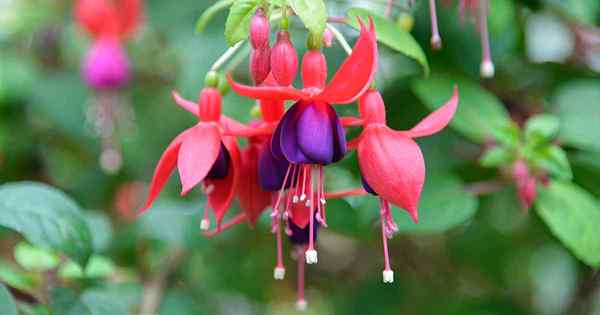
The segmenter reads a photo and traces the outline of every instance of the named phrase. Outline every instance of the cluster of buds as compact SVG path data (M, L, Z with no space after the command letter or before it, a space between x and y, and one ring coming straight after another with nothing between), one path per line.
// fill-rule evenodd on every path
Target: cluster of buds
M394 277L388 253L388 239L398 230L391 213L392 204L405 209L416 222L418 218L418 205L425 177L424 158L414 138L431 135L443 129L453 117L458 104L457 90L448 102L408 131L394 131L386 125L385 108L381 94L372 86L377 66L378 52L375 28L371 20L368 27L359 18L360 34L352 51L328 83L326 58L322 51L324 34L309 34L307 42L308 49L302 58L301 77L303 88L297 89L292 86L297 76L298 57L285 26L277 34L277 40L270 53L270 69L262 66L263 61L255 61L261 50L268 49L268 22L263 10L258 10L251 23L250 39L253 49L250 68L255 85L239 84L229 74L228 82L235 93L258 101L261 118L246 125L221 114L221 98L216 86L216 74L209 72L198 103L187 101L174 92L175 101L184 109L198 116L199 122L176 137L160 158L153 177L148 198L143 210L149 209L176 167L179 171L183 195L199 184L207 197L205 214L201 224L204 235L212 237L242 222L254 225L259 216L269 208L277 251L273 277L282 280L286 275L283 254L283 234L287 235L298 261L298 309L305 309L307 304L304 294L304 265L318 263L317 242L318 229L328 227L326 211L328 199L356 195L373 195L379 198L384 259L383 282L392 283ZM325 167L343 159L349 150L356 150L363 186L340 192L327 191L325 185ZM354 103L359 102L360 117L340 117L333 105ZM234 197L238 199L242 211L227 222L221 222ZM346 140L346 128L361 127L362 131L356 139ZM217 227L210 231L209 210L213 212ZM246 138L248 144L241 150L238 145L237 138ZM294 101L293 105L285 111L284 101Z
M459 11L461 23L464 22L466 14L469 13L477 25L477 29L480 34L480 37L482 56L480 67L480 73L482 77L487 78L493 77L495 72L495 68L492 60L490 47L488 26L489 4L488 0L458 0ZM438 50L442 48L442 40L438 27L436 7L436 0L429 0L431 27L431 40L430 40L432 48ZM445 0L445 5L451 5L452 0Z

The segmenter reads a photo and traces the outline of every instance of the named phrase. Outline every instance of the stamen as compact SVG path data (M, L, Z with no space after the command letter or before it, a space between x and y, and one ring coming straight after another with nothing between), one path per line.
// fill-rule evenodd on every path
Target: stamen
M277 262L276 266L274 270L274 277L276 280L280 280L284 279L285 275L285 268L283 263L282 244L281 228L279 223L278 222L276 232L277 254ZM279 216L277 219L280 220Z
M318 188L318 198L321 204L319 214L322 219L322 222L321 222L324 227L327 227L326 218L326 201L324 197L324 173L323 166L319 166Z
M285 188L290 171L290 169L294 169L294 164L290 164L287 169L285 174L283 183L279 191L277 199L273 208L274 211L279 208L280 203L283 192L285 189Z
M205 204L204 210L203 217L200 222L200 228L202 231L206 231L209 230L210 226L209 213L209 206L208 199Z
M215 187L213 184L209 184L205 186L204 185L204 189L203 192L207 195L209 195L214 191Z
M441 49L442 45L442 41L439 33L436 9L436 5L435 0L430 0L429 3L430 11L431 29L432 33L431 40L430 44L433 49L437 50Z
M386 283L393 283L393 272L390 267L389 255L388 248L388 234L386 231L386 226L387 216L389 211L389 207L387 205L385 200L380 199L380 210L381 232L383 245L384 255L384 259L383 282Z
M302 253L304 250L302 246L297 246L297 272L298 276L297 289L297 301L296 306L299 311L305 311L307 308L307 303L305 299L304 285L305 279L305 270L304 261L302 258Z
M482 57L482 61L480 67L480 73L482 77L486 78L490 78L494 76L495 72L495 68L491 58L488 25L488 0L479 0L479 25L481 41Z
M306 262L309 264L314 264L318 262L317 252L314 248L314 228L315 230L314 221L314 208L312 205L310 208L309 235L309 242L308 249L305 254L306 256ZM309 193L312 197L313 193L312 180L309 186Z

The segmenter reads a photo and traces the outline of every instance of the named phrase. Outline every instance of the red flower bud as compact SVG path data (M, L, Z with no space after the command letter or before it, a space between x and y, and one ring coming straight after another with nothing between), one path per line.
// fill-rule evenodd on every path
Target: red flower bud
M253 50L250 56L250 62L249 66L251 75L256 85L261 84L266 78L271 70L271 60L270 58L271 54L271 50L267 45L266 47L260 48Z
M363 94L359 100L359 110L360 116L365 122L365 124L378 123L386 124L386 119L385 106L382 98L379 92L375 89L369 89Z
M285 31L280 31L277 35L277 40L271 52L271 71L276 81L282 86L287 86L291 85L295 78L297 73L298 63L298 57L295 49L289 38L289 32Z
M301 73L304 87L311 87L324 88L327 77L327 63L325 57L321 51L315 50L310 50L305 53L302 60L302 71Z
M515 181L517 188L517 194L523 208L527 210L531 207L537 196L537 187L536 178L530 174L529 169L526 163L521 160L517 160L513 165L512 172L513 170L513 177Z
M253 48L255 49L268 47L269 42L270 26L269 22L262 8L259 8L256 12L251 21L250 30L250 41Z
M332 31L328 28L327 27L324 31L322 36L323 40L323 44L328 48L332 46L333 39L333 35Z
M221 114L221 95L218 89L213 87L207 87L202 90L200 94L198 115L201 121L219 121Z

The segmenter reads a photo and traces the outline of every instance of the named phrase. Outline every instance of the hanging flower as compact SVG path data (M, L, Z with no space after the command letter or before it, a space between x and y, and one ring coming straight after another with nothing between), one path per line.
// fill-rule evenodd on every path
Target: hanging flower
M386 126L385 107L380 93L374 89L367 91L361 98L359 102L359 109L360 115L364 122L364 128L359 137L351 142L349 146L357 148L357 155L364 189L371 194L379 196L382 237L384 248L385 265L383 273L383 282L393 282L393 272L390 267L387 245L387 241L398 229L392 217L389 202L408 211L414 221L418 222L418 206L425 177L425 165L422 153L414 138L432 135L440 131L449 123L455 112L458 104L458 91L455 87L452 98L444 105L425 118L409 131L395 131Z
M535 176L531 173L529 168L525 161L521 160L518 160L513 163L512 168L512 174L517 188L517 192L518 198L524 210L529 210L535 201L537 197L537 182Z
M346 104L355 101L368 87L373 78L377 63L377 47L374 27L372 22L369 30L359 19L361 30L359 38L351 54L345 61L329 83L325 85L326 72L325 59L321 52L313 50L307 52L310 56L303 60L319 61L317 62L302 62L302 76L304 87L301 91L289 86L265 86L255 87L239 84L228 77L232 89L242 96L263 100L281 101L286 100L293 100L297 101L285 114L277 126L271 141L270 150L274 159L285 159L289 164L285 173L280 193L274 207L274 212L276 216L288 178L293 182L292 187L296 187L296 194L292 196L292 203L303 202L314 205L310 211L317 211L315 216L310 216L310 231L314 230L314 217L325 226L324 214L323 166L339 161L346 153L345 133L341 122L336 112L330 104ZM311 237L306 254L307 263L317 263L317 254L314 248L314 241ZM287 205L284 215L289 216L289 209ZM312 178L316 179L316 185L313 184ZM316 193L311 192L315 185ZM276 70L272 62L272 71ZM313 202L312 195L317 202Z
M221 115L221 95L217 89L209 86L201 91L200 100L197 105L180 97L177 93L173 93L174 99L180 106L198 116L199 122L176 137L167 148L157 164L146 202L141 211L148 210L161 191L173 171L177 166L182 187L182 195L186 194L199 183L203 182L203 191L207 196L207 204L201 226L203 230L209 229L208 208L212 209L219 229L222 219L229 208L238 184L240 163L240 154L235 136L225 136L224 131L230 125L236 124L233 120Z

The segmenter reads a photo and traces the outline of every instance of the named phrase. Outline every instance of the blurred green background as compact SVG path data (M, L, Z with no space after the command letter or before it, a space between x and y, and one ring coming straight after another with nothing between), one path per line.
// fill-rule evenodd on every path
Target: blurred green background
M428 169L419 225L414 225L404 211L394 210L401 232L391 240L391 256L396 278L392 285L381 283L382 260L376 198L369 196L329 202L329 227L319 235L319 264L307 266L308 314L600 314L600 230L600 27L600 1L594 0L491 0L489 21L496 78L479 79L480 48L478 31L470 21L460 24L456 5L437 4L444 50L433 53L429 48L430 31L427 1L419 0L414 7L397 0L390 24L411 32L424 51L432 73L426 80L421 66L407 55L382 45L377 85L386 100L389 125L407 130L450 95L450 86L457 82L462 93L459 111L451 127L437 135L420 140ZM44 182L66 193L67 197L44 186L26 183L0 185L0 237L0 314L12 315L11 291L20 314L133 314L150 309L161 315L190 314L295 314L295 262L286 254L287 276L284 281L271 280L275 259L275 242L266 213L254 230L241 225L211 240L199 235L199 220L205 202L199 191L184 198L178 197L179 183L175 174L154 209L135 219L156 162L171 139L197 119L176 106L170 96L172 89L195 101L211 63L228 48L223 33L226 12L218 13L201 35L195 31L196 20L213 0L146 1L145 23L127 46L134 80L119 93L119 101L132 107L129 124L115 136L122 151L123 166L118 172L107 174L99 165L101 146L88 113L97 96L80 80L79 63L90 42L73 21L71 0L0 0L0 184L21 181ZM484 150L507 137L498 134L495 122L514 121L517 127L537 113L550 113L560 121L559 137L551 141L563 147L566 159L539 158L558 183L541 189L537 205L528 212L521 209L514 188L503 167L484 167L479 160ZM357 159L353 152L341 162L326 169L329 191L359 186ZM329 15L344 15L350 7L361 7L383 15L385 0L327 0ZM228 92L223 101L225 114L249 122L252 102ZM298 19L292 19L292 36L300 55L304 50L306 31ZM337 43L326 51L331 75L343 60L344 52ZM248 80L246 59L234 72L237 79ZM358 33L347 25L338 27L352 42ZM76 263L91 255L91 261L83 271ZM340 109L344 114L356 114L356 105ZM47 212L56 203L61 212ZM27 206L43 208L29 213Z

